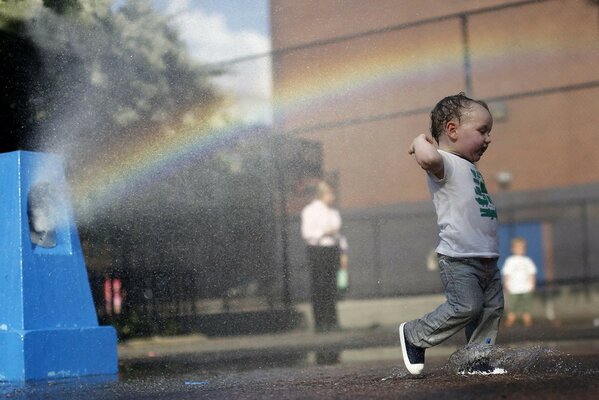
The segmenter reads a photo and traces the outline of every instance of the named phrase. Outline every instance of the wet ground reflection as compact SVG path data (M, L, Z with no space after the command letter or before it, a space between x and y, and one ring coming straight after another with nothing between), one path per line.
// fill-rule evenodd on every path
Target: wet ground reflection
M4 398L19 399L194 399L198 398L275 399L296 398L323 399L335 397L350 398L396 398L400 397L445 399L466 397L471 398L553 398L567 395L577 399L594 399L599 389L599 349L595 342L581 341L571 345L567 351L574 349L573 356L559 349L535 345L518 347L476 347L460 349L449 357L431 352L424 375L419 377L409 376L401 366L399 359L381 359L380 354L389 353L389 350L362 349L360 358L338 352L333 364L323 365L316 352L292 353L238 359L227 363L183 357L144 363L122 363L119 381L96 382L85 380L60 381L31 384L19 387L3 386L1 394ZM508 373L502 375L482 376L458 375L462 369L480 359L488 361L493 366L504 367Z

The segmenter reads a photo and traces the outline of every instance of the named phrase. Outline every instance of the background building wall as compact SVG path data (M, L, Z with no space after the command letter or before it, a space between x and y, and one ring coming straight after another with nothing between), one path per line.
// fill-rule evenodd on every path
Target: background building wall
M272 0L273 75L275 104L275 129L281 134L302 137L322 144L325 176L334 177L339 194L339 203L350 244L350 255L353 281L350 296L360 297L438 291L438 273L426 269L426 258L436 244L436 225L424 174L406 150L415 135L429 130L429 111L440 98L461 91L489 102L495 119L491 147L479 164L491 194L498 204L500 220L504 225L533 222L543 225L544 268L550 272L545 278L553 281L599 277L596 228L599 191L599 113L599 22L596 1L449 1L380 0L376 2L323 0L315 1ZM290 250L295 294L297 298L307 295L307 274L298 224L290 228L292 237ZM507 188L500 188L495 176L506 170L513 178Z
M422 173L405 151L413 137L429 128L429 109L441 98L462 90L490 102L495 114L492 148L479 163L491 191L499 190L493 178L498 171L510 170L514 177L512 190L525 190L569 186L599 181L599 160L595 155L599 149L596 138L599 116L595 111L599 105L599 30L596 6L587 1L550 1L507 7L512 2L480 1L435 2L436 7L427 7L427 2L403 1L380 1L375 4L361 1L294 1L272 0L273 41L275 50L299 46L276 56L274 76L275 102L280 105L277 116L278 130L323 142L325 170L338 172L342 208L360 208L428 198ZM468 41L469 73L464 66L464 40ZM488 6L503 6L483 11Z

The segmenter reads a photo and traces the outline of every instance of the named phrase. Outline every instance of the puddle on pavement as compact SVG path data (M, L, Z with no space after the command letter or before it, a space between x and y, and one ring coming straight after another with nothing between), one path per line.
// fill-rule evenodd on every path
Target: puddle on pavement
M513 348L502 346L476 345L467 345L452 354L446 364L440 370L449 375L492 375L497 374L520 375L531 374L554 375L583 374L593 373L597 371L590 371L571 356L560 351L539 346ZM420 376L413 376L400 366L392 370L389 375L381 379L383 382L396 379L418 379L427 376L427 372Z

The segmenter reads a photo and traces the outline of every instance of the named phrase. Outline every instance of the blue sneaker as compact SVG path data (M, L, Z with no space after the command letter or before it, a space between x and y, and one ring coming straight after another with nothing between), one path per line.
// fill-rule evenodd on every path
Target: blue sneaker
M404 331L404 327L406 323L405 322L400 325L399 330L400 339L404 363L409 373L413 375L417 375L421 374L424 368L425 352L424 348L417 347L411 344L405 337Z

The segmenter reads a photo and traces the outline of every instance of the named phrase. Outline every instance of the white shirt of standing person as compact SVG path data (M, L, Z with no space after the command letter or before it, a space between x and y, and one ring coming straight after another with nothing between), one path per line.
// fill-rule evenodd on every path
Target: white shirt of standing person
M323 246L328 247L340 245L344 241L339 233L342 223L339 212L335 209L328 206L323 201L316 199L311 202L302 210L301 217L301 229L302 237L308 245L317 246Z
M537 269L532 259L527 256L519 255L512 255L507 258L503 267L502 272L508 283L506 288L509 294L522 294L531 292L534 288L534 280L537 273Z

